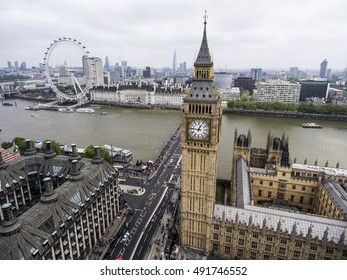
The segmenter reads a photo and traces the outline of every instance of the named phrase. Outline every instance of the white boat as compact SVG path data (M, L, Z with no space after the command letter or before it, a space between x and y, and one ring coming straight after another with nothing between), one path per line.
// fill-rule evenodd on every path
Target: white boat
M76 111L76 112L81 113L95 113L95 110L91 108L78 108Z
M107 144L102 147L104 148L109 152L112 157L114 162L126 163L130 163L132 159L132 152L129 150L124 149L110 145Z
M59 108L58 110L59 112L68 113L72 113L75 111L73 109L69 108Z
M302 126L304 128L321 128L323 127L315 123L303 123Z

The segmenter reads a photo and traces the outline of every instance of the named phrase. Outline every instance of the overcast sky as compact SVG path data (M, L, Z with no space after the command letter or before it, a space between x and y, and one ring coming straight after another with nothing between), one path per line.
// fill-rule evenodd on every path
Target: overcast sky
M189 67L193 64L194 57L198 52L202 38L204 9L208 13L207 33L210 50L213 56L215 68L248 69L253 67L289 69L290 66L297 66L301 69L319 69L320 62L327 58L329 67L335 70L347 68L347 1L343 0L204 0L197 1L189 0L77 0L14 0L8 1L2 0L0 10L0 67L6 67L8 61L26 62L28 67L43 62L44 53L49 45L59 37L70 37L82 42L87 48L91 56L97 56L103 59L108 56L112 65L126 59L129 65L139 67L151 66L156 67L172 66L174 49L176 50L177 64L186 60ZM73 46L61 46L68 54Z

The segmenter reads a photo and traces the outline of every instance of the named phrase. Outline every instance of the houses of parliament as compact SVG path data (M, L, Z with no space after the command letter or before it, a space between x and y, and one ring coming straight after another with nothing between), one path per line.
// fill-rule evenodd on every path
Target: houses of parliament
M215 203L217 172L217 154L221 128L221 110L219 94L213 83L213 63L208 46L205 15L203 37L199 53L194 64L194 76L190 92L186 97L182 108L181 133L182 159L181 197L179 227L180 245L197 250L208 256L224 259L303 259L307 260L330 259L347 259L347 242L346 238L347 222L347 169L340 169L338 165L334 168L295 163L291 161L289 153L289 140L284 134L280 137L273 136L269 131L266 148L252 148L252 135L251 130L244 134L235 130L230 187L225 190L224 204Z

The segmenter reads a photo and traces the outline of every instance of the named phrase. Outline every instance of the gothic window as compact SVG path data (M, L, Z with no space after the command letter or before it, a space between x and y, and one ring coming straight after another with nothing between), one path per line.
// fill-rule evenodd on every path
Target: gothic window
M265 244L265 250L266 252L270 252L272 247L271 244Z
M218 246L219 248L218 243L214 242L213 242L213 251L218 251Z

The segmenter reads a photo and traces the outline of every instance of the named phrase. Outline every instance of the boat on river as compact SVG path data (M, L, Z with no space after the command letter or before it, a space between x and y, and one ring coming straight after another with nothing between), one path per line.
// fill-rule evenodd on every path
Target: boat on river
M76 112L81 113L95 113L95 110L91 108L78 108L76 111Z
M129 150L120 148L112 145L107 144L103 146L109 153L112 156L113 162L125 164L123 163L130 163L132 159L132 152Z
M69 108L59 108L58 111L64 113L72 113L75 111L73 109Z
M40 110L40 107L38 106L25 106L24 109L26 110L35 111Z
M13 106L14 104L7 102L2 102L2 105L5 106Z
M318 129L316 128L320 129L323 127L315 123L303 123L302 126L304 128L314 128Z

